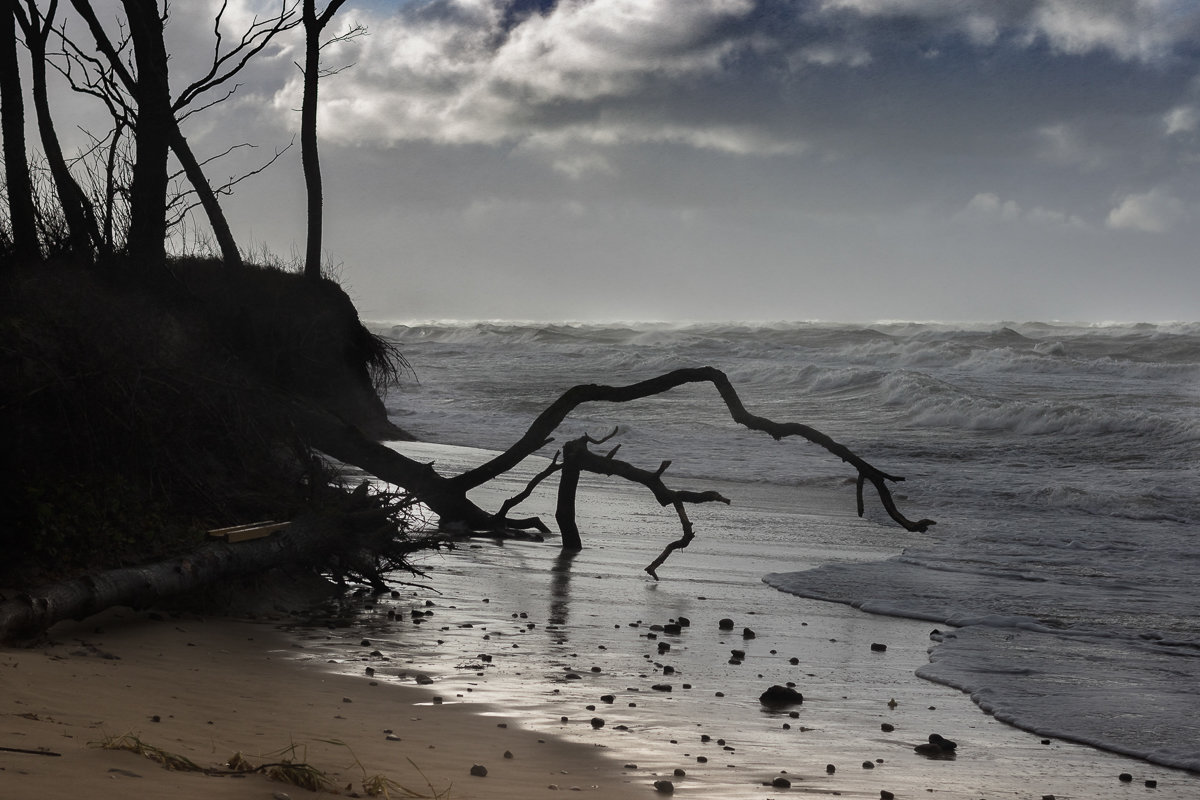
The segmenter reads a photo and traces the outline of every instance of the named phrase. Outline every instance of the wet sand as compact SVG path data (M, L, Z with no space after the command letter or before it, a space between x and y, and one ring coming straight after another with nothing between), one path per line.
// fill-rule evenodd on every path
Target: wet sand
M1137 796L1184 799L1200 796L1200 776L1021 731L985 715L965 694L914 676L929 657L931 623L866 614L849 607L785 595L760 582L766 572L799 570L831 560L883 559L919 537L853 515L853 488L840 495L751 484L688 483L691 488L717 488L735 501L733 506L698 507L691 513L698 536L690 548L671 555L654 582L641 570L679 530L674 514L617 481L590 481L579 514L586 550L572 557L561 556L556 543L465 541L454 552L429 560L428 590L398 586L399 598L381 598L364 610L361 628L300 631L308 658L354 675L373 669L376 678L404 683L428 673L445 703L489 703L549 734L604 747L626 765L636 786L671 779L678 794L701 798L772 798L784 792L869 797L935 796L952 798ZM757 699L767 686L791 682L804 696L804 703L782 711L764 708ZM935 732L959 743L954 758L928 758L913 750ZM447 464L460 454L449 448L408 445L416 455ZM535 497L529 511L549 515L552 497ZM690 624L673 634L665 626L686 617ZM485 501L520 488L516 480ZM789 790L768 785L778 777L790 781ZM733 630L720 630L724 618L733 620Z

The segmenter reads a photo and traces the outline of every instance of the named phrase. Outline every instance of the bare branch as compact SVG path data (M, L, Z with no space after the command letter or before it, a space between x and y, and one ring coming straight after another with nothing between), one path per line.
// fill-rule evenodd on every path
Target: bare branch
M299 3L282 1L278 15L265 19L255 16L237 44L222 54L223 37L221 31L221 22L227 7L226 0L214 17L214 46L212 60L208 71L185 88L171 106L177 114L195 101L197 97L228 81L239 72L278 35L299 25L301 20L296 13ZM237 85L226 96L237 90Z
M557 428L577 406L590 402L627 402L662 393L686 384L711 383L716 388L734 421L750 429L764 432L778 440L788 437L798 436L820 446L853 466L860 478L872 483L890 517L908 531L922 532L935 522L926 518L915 522L906 518L898 509L887 485L888 481L902 481L902 477L883 472L825 434L809 426L798 423L782 423L754 415L746 410L727 376L713 366L677 370L639 383L618 387L592 384L576 386L568 390L536 419L521 439L507 451L478 467L451 479L462 491L468 491L506 472L536 450L544 439Z

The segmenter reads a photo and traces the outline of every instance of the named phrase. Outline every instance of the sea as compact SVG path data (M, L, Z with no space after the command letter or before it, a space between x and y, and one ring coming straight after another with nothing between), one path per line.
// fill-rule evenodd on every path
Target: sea
M396 342L415 370L385 397L392 420L424 441L490 451L507 449L551 401L577 384L628 385L681 367L712 366L726 372L750 413L781 422L801 422L827 434L885 472L905 478L892 486L903 514L937 521L925 534L909 534L890 520L868 488L864 521L854 534L880 543L870 558L822 558L819 547L792 546L770 509L830 497L854 514L854 470L819 446L796 438L779 441L735 424L711 385L691 385L633 403L584 405L571 414L542 457L569 438L615 434L602 449L620 444L619 458L652 470L668 459L667 484L700 489L718 483L735 501L717 531L700 524L692 550L718 546L764 557L750 563L748 581L762 581L780 606L795 596L857 608L874 616L925 621L932 630L918 677L964 691L983 713L1021 729L1184 770L1200 771L1200 323L946 323L889 321L868 324L792 323L587 324L490 321L374 322L372 328ZM666 584L687 567L681 550L659 570ZM667 508L665 532L678 526Z

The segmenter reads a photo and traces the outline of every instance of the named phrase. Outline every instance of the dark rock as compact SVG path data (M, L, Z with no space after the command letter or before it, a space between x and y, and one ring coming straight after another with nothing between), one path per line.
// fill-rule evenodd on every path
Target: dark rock
M791 787L791 782L787 779L781 776L773 778L770 785L774 788L786 789Z
M733 620L728 618L724 618L719 621L718 625L720 630L733 630L734 626Z
M895 796L893 792L886 790L880 790L880 794L881 800L894 800Z
M470 775L477 777L486 777L488 773L486 766L475 764L470 769Z
M668 634L677 635L681 634L682 628L679 624L671 623L663 626L663 631Z
M663 794L674 794L674 784L668 780L657 780L653 785L656 791Z
M593 728L598 729L603 727L605 723L604 719L597 717L593 717L590 722Z
M870 649L874 652L885 652L887 649L887 645L879 643L871 643Z
M743 629L742 636L743 639L752 639L756 638L756 633L752 629L747 627Z
M803 702L803 695L799 692L792 688L778 685L772 685L760 695L759 700L763 705L774 706L778 706L796 704Z
M676 777L686 777L686 772L681 768L675 768L672 774Z
M601 696L600 700L605 703L612 704L615 700L615 696L610 694Z
M673 688L671 684L656 684L652 686L652 690L663 692L671 692Z
M884 732L893 732L896 728L890 723L881 723L881 730Z
M506 759L511 759L514 757L512 752L508 750L506 750L502 756Z
M836 766L833 764L827 764L825 769L828 774L834 774L836 771Z
M875 764L870 761L865 761L861 764L863 769L875 769Z
M1118 777L1119 782L1132 782L1133 776L1129 773L1121 773Z
M733 658L740 660L745 660L746 654L744 650L736 649L732 649L731 652Z
M1158 784L1156 780L1152 779L1146 779L1144 785L1148 788L1156 788Z

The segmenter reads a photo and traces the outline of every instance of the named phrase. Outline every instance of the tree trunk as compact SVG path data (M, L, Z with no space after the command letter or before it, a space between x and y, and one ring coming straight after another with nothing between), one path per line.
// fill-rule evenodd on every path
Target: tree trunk
M323 188L317 146L317 110L320 51L320 36L323 24L315 13L315 0L303 0L303 20L305 31L305 54L301 130L301 145L302 163L307 195L307 237L304 275L311 280L319 280L321 276L323 221Z
M178 159L190 183L196 192L209 220L226 266L235 267L242 267L242 259L232 232L218 200L201 167L172 115L170 137L170 147Z
M28 17L17 4L18 16L30 54L32 69L32 93L41 142L68 229L71 251L75 258L90 264L96 250L102 247L102 239L93 208L67 166L56 131L48 100L46 43L52 30L57 3L52 1L43 17L32 0L27 0Z
M36 259L40 256L33 191L26 151L24 107L23 93L17 57L16 18L17 0L1 0L0 5L0 130L3 140L3 154L14 255L20 259Z
M166 598L182 595L213 584L287 565L319 565L333 554L348 550L361 540L342 517L315 515L299 519L283 530L265 538L231 544L215 541L178 558L137 567L124 568L54 584L39 591L0 602L0 642L34 635L61 620L81 619L114 606L147 607Z
M137 111L135 148L136 156L130 193L130 228L126 247L135 269L151 272L165 265L166 199L168 184L167 160L175 122L171 104L168 74L168 60L163 37L163 22L156 0L122 0L125 10L133 43L137 75L133 90Z

